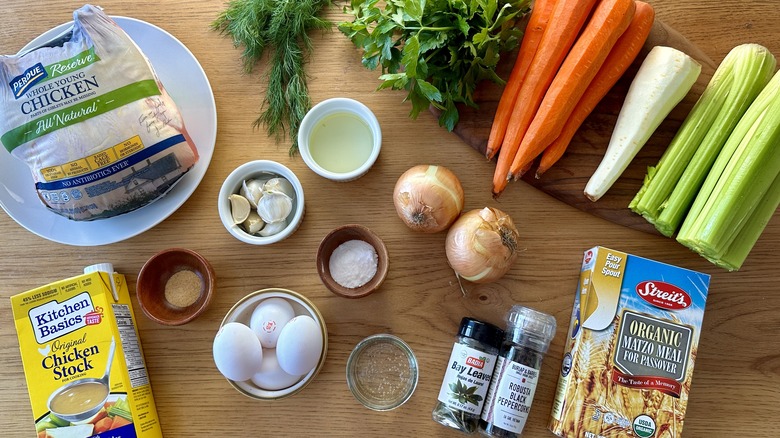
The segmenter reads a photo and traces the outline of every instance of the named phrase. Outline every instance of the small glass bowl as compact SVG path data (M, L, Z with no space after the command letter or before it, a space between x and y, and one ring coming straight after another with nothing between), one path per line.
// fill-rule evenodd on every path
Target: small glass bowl
M405 403L412 395L415 390L418 379L418 369L417 360L413 352L405 342L396 336L388 334L377 334L368 337L359 342L352 351L347 362L346 374L348 387L356 399L367 408L377 411L386 411L394 409Z

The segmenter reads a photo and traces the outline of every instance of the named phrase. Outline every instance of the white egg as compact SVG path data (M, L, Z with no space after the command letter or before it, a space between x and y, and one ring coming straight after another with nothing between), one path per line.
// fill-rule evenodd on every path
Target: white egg
M263 356L262 347L259 340L253 331L247 326L240 323L232 322L224 325L216 334L213 345L213 352L214 360L218 370L228 379L236 381L247 381L260 370Z
M261 301L255 308L250 319L250 327L258 337L263 347L268 348L275 348L282 328L296 315L292 306L285 298L272 297Z
M253 383L262 389L269 390L278 390L290 387L296 383L301 379L301 375L292 375L285 372L279 365L275 349L268 349L264 351L260 371L254 375L251 379Z
M319 325L310 316L300 315L292 319L283 327L279 336L276 349L277 357L280 366L285 372L295 375L303 375L315 368L321 356L323 345L323 336Z

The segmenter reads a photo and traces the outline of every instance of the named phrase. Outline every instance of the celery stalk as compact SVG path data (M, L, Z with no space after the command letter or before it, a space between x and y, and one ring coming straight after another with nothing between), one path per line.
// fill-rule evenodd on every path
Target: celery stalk
M730 271L738 270L742 265L755 244L780 203L780 175L778 175L772 184L769 189L730 246L724 255L720 259L710 260L715 264Z
M725 105L721 110L712 128L699 146L671 194L664 204L660 214L655 223L657 230L670 237L679 227L716 158L734 128L747 109L771 78L776 66L775 58L763 47L750 44L752 53L747 55L735 66L734 73L735 78Z
M730 75L732 64L725 61L721 64L702 95L686 118L662 156L657 165L649 168L643 185L629 205L633 211L644 216L649 221L653 224L664 198L670 193L697 146L707 134L718 114L719 110L727 96L727 87L733 80L733 75ZM667 174L672 173L678 175L673 178Z
M643 186L629 205L632 210L642 215L664 235L671 236L678 228L722 147L746 110L770 79L776 66L775 58L765 47L755 44L743 44L732 49L720 65L700 98L674 138L653 172L649 170Z
M727 254L732 251L736 257L745 250L731 245L740 245L746 242L735 242L739 235L751 236L761 231L749 227L760 228L762 218L751 218L755 211L769 210L759 206L780 173L780 87L780 74L776 74L746 112L723 147L689 212L677 237L679 242L716 263L724 258L731 259Z
M731 160L743 140L750 132L755 130L755 126L760 117L774 100L774 95L780 92L780 80L776 75L755 100L739 122L719 154L687 215L678 234L678 240L683 241L695 235L693 228L701 224L696 221L701 219L705 205L715 189Z

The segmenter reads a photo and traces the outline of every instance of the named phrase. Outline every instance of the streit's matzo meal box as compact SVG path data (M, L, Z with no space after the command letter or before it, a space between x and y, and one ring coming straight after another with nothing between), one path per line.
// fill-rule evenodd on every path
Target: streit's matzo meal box
M125 279L122 275L98 271L63 280L11 297L13 313L38 438L85 438L97 436L120 438L156 438L162 436Z
M708 275L601 247L595 247L585 253L549 427L552 432L561 437L608 438L618 437L669 438L681 436L710 278Z

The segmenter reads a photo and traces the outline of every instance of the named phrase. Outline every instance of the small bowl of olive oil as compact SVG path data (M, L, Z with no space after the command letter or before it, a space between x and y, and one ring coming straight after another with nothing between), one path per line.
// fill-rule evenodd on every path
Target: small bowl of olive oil
M344 182L354 180L368 172L378 157L381 147L382 135L378 120L370 109L360 102L347 98L332 98L323 101L313 107L302 120L298 135L299 150L304 161L311 170L327 179Z

